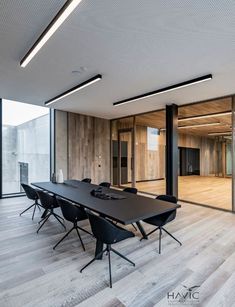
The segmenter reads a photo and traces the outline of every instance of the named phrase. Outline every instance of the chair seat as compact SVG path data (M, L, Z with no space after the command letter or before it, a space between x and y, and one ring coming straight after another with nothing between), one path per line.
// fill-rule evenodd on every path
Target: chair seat
M160 215L145 219L143 221L149 224L156 226L163 226L171 221L175 219L176 214L176 210L172 210L174 211L167 212Z
M118 230L117 235L113 243L117 243L128 238L135 237L134 233L132 233L132 232L125 229L111 222L117 229Z

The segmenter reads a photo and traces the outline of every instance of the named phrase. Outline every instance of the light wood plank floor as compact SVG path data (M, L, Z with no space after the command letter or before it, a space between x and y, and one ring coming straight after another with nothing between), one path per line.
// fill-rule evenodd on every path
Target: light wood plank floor
M221 178L213 176L208 177L198 176L179 176L179 198L184 200L207 205L215 207L224 209L231 210L232 198L232 180L229 178ZM156 181L140 182L136 184L138 190L150 193L157 194L165 194L165 180L158 180Z
M135 237L117 244L116 249L137 263L135 268L131 266L123 260L114 255L112 257L114 286L111 290L108 286L108 267L107 258L101 261L97 261L80 275L79 269L94 256L95 240L87 234L82 234L87 252L83 252L75 234L71 235L55 252L52 247L63 234L63 230L53 218L40 233L36 235L37 223L41 214L36 214L35 221L31 221L31 212L20 217L18 213L30 203L24 198L0 200L0 307L45 307L102 306L168 306L167 291L182 292L187 291L183 286L191 287L197 284L199 293L199 306L221 306L228 307L235 306L235 214L182 203L182 208L178 210L177 219L165 227L183 243L182 247L164 233L162 242L163 246L162 255L157 253L158 241L156 235L152 235L149 240L139 242L140 235L137 231ZM83 226L89 230L89 224L84 221ZM153 228L143 223L147 231ZM130 225L129 229L134 230Z

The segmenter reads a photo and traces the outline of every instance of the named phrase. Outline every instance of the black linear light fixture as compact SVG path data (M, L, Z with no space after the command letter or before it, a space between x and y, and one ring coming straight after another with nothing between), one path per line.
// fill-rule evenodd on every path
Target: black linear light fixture
M92 84L101 80L102 79L102 75L99 74L95 76L86 81L72 88L45 102L45 105L49 105L55 102L72 94Z
M68 0L57 14L46 28L26 54L23 58L20 63L20 66L24 68L32 59L39 51L61 25L69 16L79 4L82 0Z
M118 106L132 102L138 100L154 96L160 94L168 92L182 88L193 85L199 83L207 81L212 79L212 74L208 74L197 78L186 81L173 85L163 88L153 91L143 94L126 99L116 102L113 103L113 106Z

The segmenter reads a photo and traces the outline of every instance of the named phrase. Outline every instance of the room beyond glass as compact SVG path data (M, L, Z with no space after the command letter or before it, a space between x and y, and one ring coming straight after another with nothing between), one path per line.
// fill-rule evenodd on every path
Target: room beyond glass
M232 133L234 124L232 122L233 114L233 109L231 97L222 98L178 107L178 198L183 201L189 202L195 204L204 205L221 209L231 211L233 203L232 199L233 189L233 153L233 144ZM133 186L137 187L139 191L156 195L162 194L166 193L165 174L165 168L166 144L165 135L166 131L165 114L165 110L157 111L112 121L113 167L113 184L121 186Z

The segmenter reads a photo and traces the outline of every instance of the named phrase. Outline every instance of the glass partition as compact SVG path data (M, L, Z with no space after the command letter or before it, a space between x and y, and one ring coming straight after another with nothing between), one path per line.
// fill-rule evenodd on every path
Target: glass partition
M190 202L214 207L227 210L232 210L232 143L231 98L226 98L179 107L178 134L178 141L180 161L179 162L179 189L178 193L179 199Z

